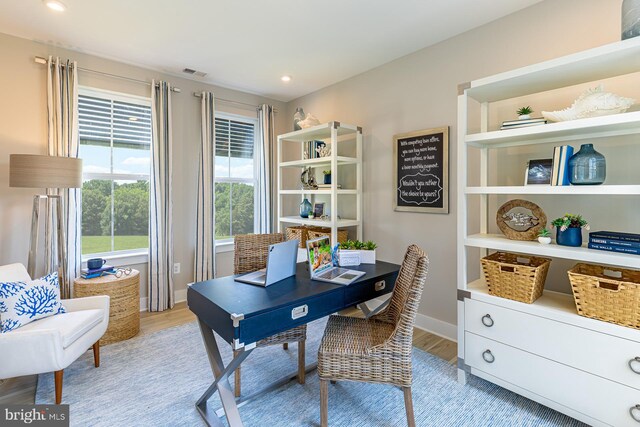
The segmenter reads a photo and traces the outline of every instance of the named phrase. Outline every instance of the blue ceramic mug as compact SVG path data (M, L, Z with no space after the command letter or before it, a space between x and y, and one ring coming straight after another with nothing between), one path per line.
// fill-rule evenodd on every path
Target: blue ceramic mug
M100 268L106 263L106 259L98 258L92 258L94 259L89 259L87 262L87 268L91 270L99 269Z

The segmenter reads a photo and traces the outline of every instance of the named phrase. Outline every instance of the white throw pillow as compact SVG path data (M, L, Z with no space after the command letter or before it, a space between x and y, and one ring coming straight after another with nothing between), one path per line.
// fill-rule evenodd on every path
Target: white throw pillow
M0 282L0 332L4 333L12 331L35 320L65 312L60 300L58 273L55 272L41 278L27 282Z

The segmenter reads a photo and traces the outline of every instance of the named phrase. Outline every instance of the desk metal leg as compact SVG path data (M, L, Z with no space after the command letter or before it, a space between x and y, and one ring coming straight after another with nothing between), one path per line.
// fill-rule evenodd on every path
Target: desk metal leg
M379 306L372 310L369 308L366 302L357 305L357 308L361 310L364 314L367 319L378 313L388 306L391 298L388 298L388 299L379 305Z
M197 410L205 421L210 427L223 425L214 411L209 412L207 406L207 401L217 389L230 427L241 427L243 426L235 399L234 394L228 379L230 375L244 360L254 350L241 350L225 368L213 331L203 322L199 320L199 325L215 380L207 390L196 403Z

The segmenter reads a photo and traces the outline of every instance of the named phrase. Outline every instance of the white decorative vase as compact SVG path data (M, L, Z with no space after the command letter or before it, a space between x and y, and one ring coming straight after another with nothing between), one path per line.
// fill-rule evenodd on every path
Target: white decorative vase
M520 120L526 120L531 119L531 118L530 114L527 114L523 115L519 115L518 118Z
M376 262L376 250L360 250L360 255L361 263L364 264L375 264Z
M551 242L551 237L545 237L539 236L538 239L539 243L544 244L542 245L550 244Z

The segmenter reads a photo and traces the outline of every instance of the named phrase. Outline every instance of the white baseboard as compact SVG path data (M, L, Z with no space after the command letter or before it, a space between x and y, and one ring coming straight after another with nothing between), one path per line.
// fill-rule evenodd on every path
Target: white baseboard
M453 324L434 318L425 315L420 313L417 313L414 327L457 343L457 326ZM383 303L388 298L383 297L372 300L379 304Z
M186 301L187 297L187 289L183 289L175 291L175 302L177 303ZM147 297L143 297L141 298L140 299L140 311L142 312L147 311L148 299Z

